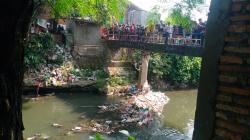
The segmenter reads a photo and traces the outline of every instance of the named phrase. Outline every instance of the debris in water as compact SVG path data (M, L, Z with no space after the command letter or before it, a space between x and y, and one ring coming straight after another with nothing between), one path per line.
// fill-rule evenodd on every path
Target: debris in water
M126 130L120 130L119 133L121 133L127 136L130 136L129 132Z
M26 138L26 140L35 140L35 139L34 135L33 137Z
M58 128L62 127L64 125L56 124L58 123L53 123L52 126Z
M82 127L77 126L72 129L70 129L74 132L81 132L82 128Z
M38 134L36 134L33 136L25 139L28 140L49 140L50 137L48 135L44 134L36 133Z
M69 131L65 133L65 135L70 136L74 135L73 134L72 131Z

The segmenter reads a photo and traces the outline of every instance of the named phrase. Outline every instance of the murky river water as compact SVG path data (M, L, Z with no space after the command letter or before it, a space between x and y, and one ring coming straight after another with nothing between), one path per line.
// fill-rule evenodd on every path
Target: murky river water
M97 113L98 109L97 106L102 105L108 103L114 103L120 100L118 98L96 95L98 94L75 93L71 94L69 93L67 94L58 94L54 96L43 97L36 101L28 100L30 101L24 101L23 106L23 116L25 128L24 135L26 137L30 137L37 133L45 134L49 136L51 140L88 140L90 135L93 135L89 133L74 134L71 136L67 136L64 134L79 123L80 116L84 115L86 117L90 119L100 118ZM137 137L138 140L190 140L192 136L194 115L196 103L197 90L186 90L184 91L179 91L167 92L166 96L167 95L170 99L169 103L164 107L163 117L161 121L157 121L146 127L142 129L130 129L131 134ZM115 140L122 140L127 138L121 134L116 134L107 137L110 139ZM50 125L53 123L63 124L63 128L55 128Z

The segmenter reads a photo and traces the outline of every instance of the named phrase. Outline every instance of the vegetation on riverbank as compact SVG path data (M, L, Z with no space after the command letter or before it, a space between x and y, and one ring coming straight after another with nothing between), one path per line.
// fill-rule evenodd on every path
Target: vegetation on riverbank
M155 87L156 85L161 86L156 82L160 80L161 80L172 85L173 85L177 86L182 85L185 87L197 87L198 85L199 78L201 65L201 58L190 57L184 56L166 55L168 54L161 55L157 54L153 54L151 58L151 60L149 64L149 79Z
M198 85L201 66L201 58L193 57L182 56L163 54L156 53L152 53L151 56L149 63L148 78L149 81L153 88L159 89L166 88L166 89L173 88L184 88L197 87ZM136 62L140 62L141 56L141 51L135 51L133 54L133 61Z

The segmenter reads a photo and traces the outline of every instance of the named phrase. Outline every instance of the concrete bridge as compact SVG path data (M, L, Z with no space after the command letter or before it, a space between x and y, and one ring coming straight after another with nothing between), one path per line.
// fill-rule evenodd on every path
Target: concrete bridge
M164 53L170 54L174 54L184 56L202 57L203 52L204 48L200 45L196 46L188 46L184 44L182 45L175 45L171 44L169 45L161 43L150 43L135 41L116 40L107 40L106 42L108 47L117 48L130 48L143 50L151 52Z
M147 80L148 70L148 65L150 57L150 52L173 54L184 56L202 57L204 48L202 46L201 39L197 39L177 38L169 38L166 44L162 41L166 39L160 39L156 37L149 37L139 38L135 35L131 36L117 36L111 35L104 41L106 42L106 46L112 48L129 48L138 49L143 51L141 59L141 64L139 69L138 88L143 90L147 90L149 89L149 85Z
M150 37L141 39L140 40L131 38L130 36L130 39L112 39L112 37L108 37L110 38L106 40L107 46L107 47L116 48L131 48L138 49L151 52L164 53L170 54L174 54L184 56L202 57L204 48L201 42L201 39L197 39L177 38L170 38L168 39L168 43L164 43L163 41L164 39L161 40Z

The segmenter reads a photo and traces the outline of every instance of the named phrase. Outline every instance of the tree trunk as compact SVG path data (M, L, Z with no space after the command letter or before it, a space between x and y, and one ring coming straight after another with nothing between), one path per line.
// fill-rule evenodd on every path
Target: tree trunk
M22 120L22 102L21 98L22 92L23 68L23 42L28 30L28 26L30 21L33 10L33 0L1 0L0 4L1 8L0 13L1 20L0 25L1 36L0 59L0 140L23 140L22 132L24 128Z

